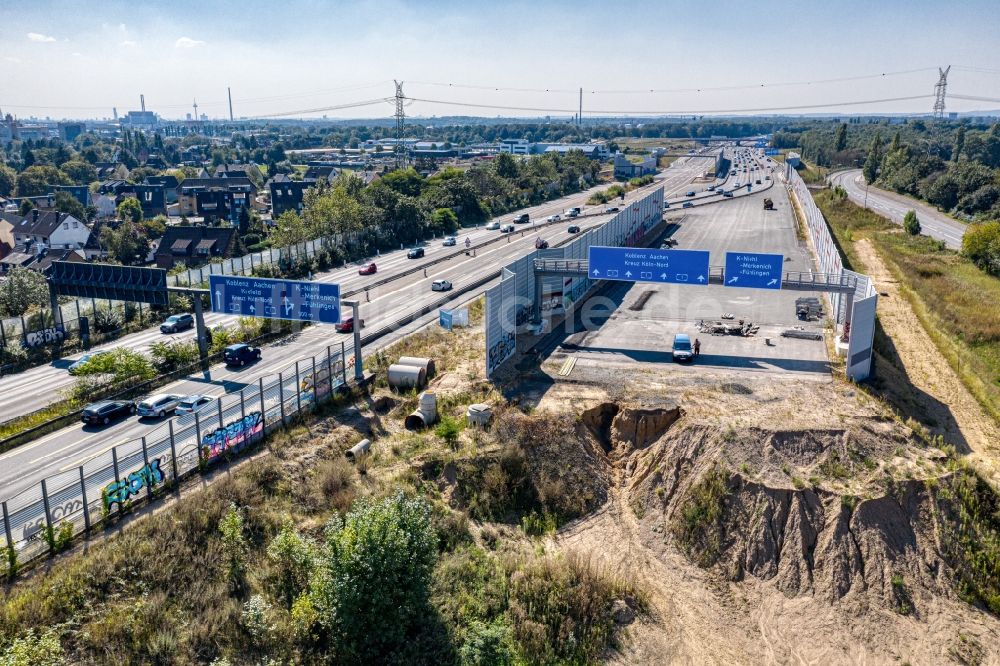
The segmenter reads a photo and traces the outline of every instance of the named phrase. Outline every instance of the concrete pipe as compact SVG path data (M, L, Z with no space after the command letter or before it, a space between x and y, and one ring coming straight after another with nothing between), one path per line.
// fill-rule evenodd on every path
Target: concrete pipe
M421 367L407 365L393 364L388 369L388 382L390 387L399 390L404 390L412 388L418 389L423 387L426 381L426 371Z
M419 367L423 368L428 379L434 376L436 371L434 360L429 358L413 357L404 356L399 358L396 363L398 365L403 365Z
M356 461L358 457L369 453L371 444L370 439L363 439L357 444L346 451L345 452L345 457L352 462Z
M421 430L427 427L428 424L420 410L416 410L405 418L404 423L404 427L408 430Z

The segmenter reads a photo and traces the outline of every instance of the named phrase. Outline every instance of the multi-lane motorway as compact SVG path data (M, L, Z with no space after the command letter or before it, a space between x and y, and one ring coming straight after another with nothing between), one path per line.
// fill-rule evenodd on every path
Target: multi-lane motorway
M595 215L572 221L565 220L548 226L519 225L507 239L479 248L474 257L463 254L426 267L426 273L419 271L370 289L367 302L362 296L362 316L369 329L396 321L442 296L430 290L430 284L435 278L453 281L456 292L494 272L501 266L529 251L539 236L554 245L571 237L567 230L574 223L585 229L608 220L608 215ZM120 442L142 436L159 423L156 419L148 422L132 418L106 428L94 429L76 425L51 433L0 456L0 499L11 496L39 482L42 477L73 468L100 451ZM262 361L247 368L232 370L216 365L203 375L190 376L163 388L162 392L217 395L244 388L262 376L275 374L297 360L344 341L350 347L351 336L334 332L330 326L312 326L279 344L264 347ZM415 266L422 266L454 252L455 248L442 246L439 240L426 244L426 258L420 261L406 259L405 252L392 252L372 259L380 266L375 276L358 276L356 265L315 277L326 282L339 282L345 290L354 290ZM668 194L687 191L702 165L699 160L682 160L660 175L652 187L664 186ZM582 202L589 195L585 193L526 210L534 221ZM28 401L40 407L51 400L54 388L24 380L21 390L34 396ZM116 344L140 349L163 337L157 332L145 332L119 340ZM460 248L468 235L473 245L498 235L495 231L477 230L459 235ZM371 346L383 346L404 334L408 328L379 340ZM69 385L64 369L52 376L50 368L39 368L65 385ZM650 188L632 194L629 199L645 195ZM224 322L226 317L212 316L212 323Z
M405 250L390 252L314 277L317 281L339 283L344 292L356 290L381 281L390 276L428 264L464 248L467 239L472 247L500 236L500 232L480 228L460 231L457 247L443 247L440 240L425 244L425 258L421 260L407 259ZM67 372L68 366L81 355L76 355L0 379L0 423L42 408L58 400L62 392L76 381ZM431 280L441 278L460 284L456 279L470 267L455 259L431 268L426 279L417 274L370 289L368 296L377 308L384 304L376 300L382 295L397 291L401 285L423 285L429 294ZM588 197L602 186L522 211L529 213L533 223L526 225L517 225L516 238L520 239L522 233L535 232L546 216L562 212L573 205L583 207L585 214L603 211L606 206L584 206ZM190 340L195 336L193 331L168 336L161 334L157 328L151 328L96 347L95 350L121 347L145 352L152 343L159 341ZM668 192L688 184L697 173L700 160L685 160L661 175L655 186L666 185ZM476 258L481 264L494 262L493 252L505 243L501 241L476 251ZM237 318L226 315L206 313L206 326L231 325ZM376 275L358 276L358 267L373 260L379 269ZM553 229L564 232L573 221L566 219L552 225ZM594 219L588 216L577 221L580 226L589 225ZM505 224L513 218L512 213L496 220ZM365 315L366 324L371 326L377 318ZM639 196L646 190L631 195Z
M868 208L898 224L902 224L903 218L909 210L915 210L922 229L922 234L941 240L951 249L960 249L966 225L947 216L931 206L915 199L870 186L866 188L861 169L853 169L835 173L828 178L832 185L843 187L851 200L859 205L867 205Z

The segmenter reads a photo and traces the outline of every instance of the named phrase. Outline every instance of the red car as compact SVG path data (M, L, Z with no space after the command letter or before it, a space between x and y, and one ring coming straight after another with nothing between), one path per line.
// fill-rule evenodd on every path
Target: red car
M369 275L377 273L377 265L373 262L362 267L358 270L359 275Z
M349 317L344 319L339 323L335 325L335 329L339 332L344 333L348 333L353 332L354 328L354 322L353 317ZM360 327L363 328L365 324L363 318L360 321Z

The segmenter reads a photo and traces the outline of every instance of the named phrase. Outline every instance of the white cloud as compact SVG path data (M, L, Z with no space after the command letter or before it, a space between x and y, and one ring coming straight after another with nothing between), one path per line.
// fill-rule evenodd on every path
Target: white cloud
M36 42L42 42L47 43L57 41L54 37L42 34L41 33L29 32L26 37L31 41Z
M82 57L82 53L78 52L73 52L71 55L74 57Z
M3 59L7 62L15 64L19 64L22 62L20 58L15 57L11 56L7 56Z
M120 42L120 46L125 47L134 47L138 46L138 42L131 40L127 40Z
M175 43L175 48L192 48L205 45L206 42L200 40L196 40L188 37L180 37Z

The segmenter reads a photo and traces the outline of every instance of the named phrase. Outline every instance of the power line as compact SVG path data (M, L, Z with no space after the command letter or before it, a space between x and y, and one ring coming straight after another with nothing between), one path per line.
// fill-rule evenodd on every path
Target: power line
M590 94L626 94L679 93L746 90L752 89L797 86L819 85L823 84L875 79L934 71L934 67L922 68L836 78L799 81L794 81L726 86L669 89L661 88L611 90L587 89ZM502 92L558 93L563 94L573 94L578 90L555 88L525 88L437 82L411 81L412 85L421 85Z
M739 113L815 109L918 100L926 100L934 97L934 95L917 95L910 96L863 100L856 101L753 108L729 109L659 110L655 111L643 110L601 110L589 109L588 113L595 115L619 116L654 115L685 115ZM407 97L410 101L461 107L546 113L561 113L571 114L575 113L575 109L514 106L417 98Z
M387 98L379 98L331 106L266 114L255 116L251 119L262 119L294 116L353 108L357 108L392 102L395 98L389 97Z

